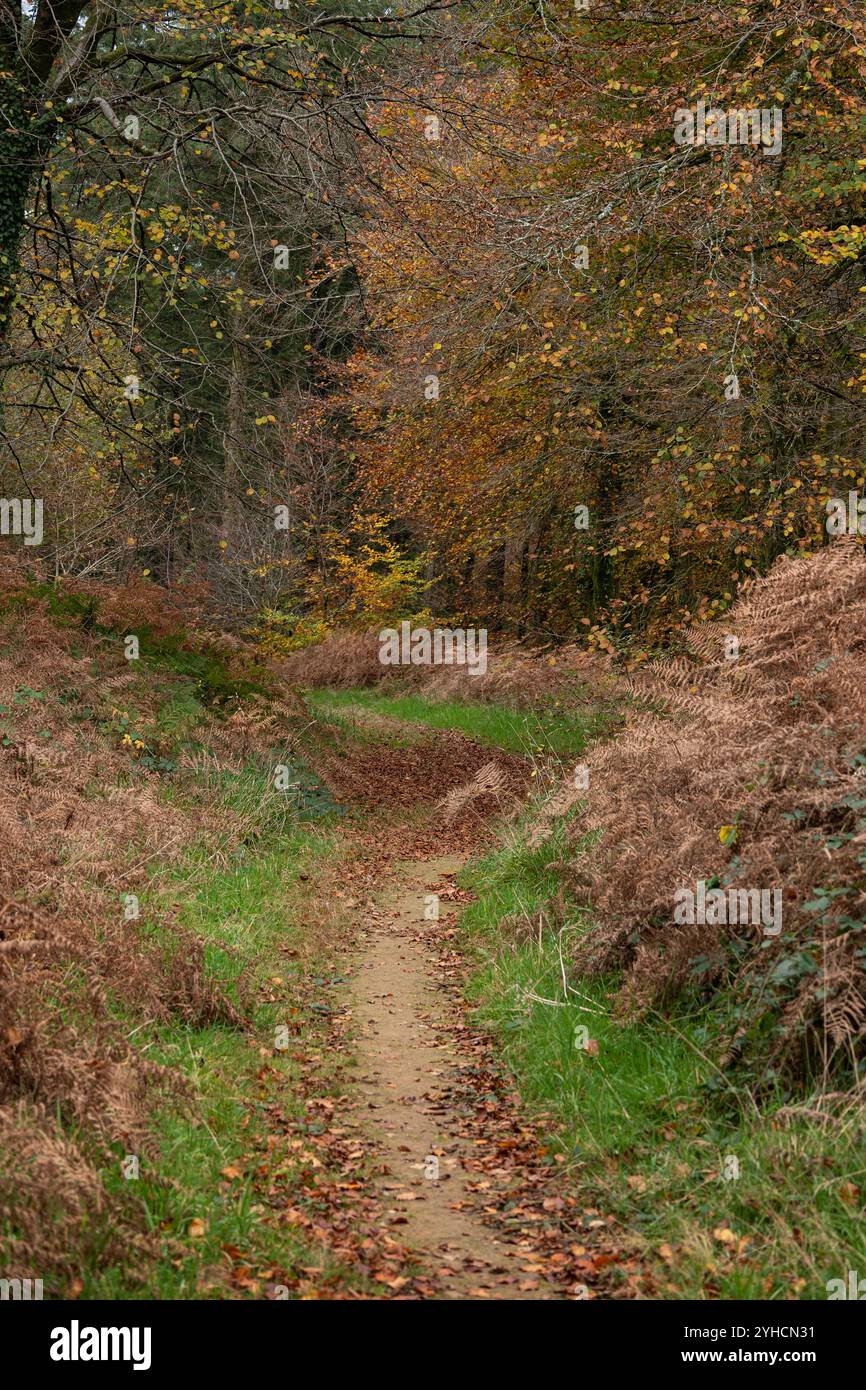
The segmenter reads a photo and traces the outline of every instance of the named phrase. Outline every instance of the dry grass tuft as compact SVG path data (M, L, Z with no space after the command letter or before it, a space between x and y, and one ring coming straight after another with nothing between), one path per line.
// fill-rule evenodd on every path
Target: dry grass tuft
M92 1263L122 1262L143 1276L155 1251L155 1242L124 1219L124 1206L108 1196L97 1166L59 1129L44 1107L23 1101L0 1108L0 1229L5 1230L3 1277L44 1278L46 1298L68 1295L85 1261Z
M378 629L365 632L337 631L321 643L296 652L274 665L278 676L290 687L317 687L352 688L376 685L384 678L389 670L379 662Z
M392 692L415 691L435 700L471 700L476 702L529 704L549 700L561 689L575 690L591 684L596 698L613 694L614 685L610 660L605 654L588 651L575 645L558 648L554 656L531 651L510 639L490 637L486 672L471 674L466 665L454 665L393 667L380 664L378 628L363 633L337 632L318 645L293 654L277 667L280 677L294 687L359 688L377 686Z

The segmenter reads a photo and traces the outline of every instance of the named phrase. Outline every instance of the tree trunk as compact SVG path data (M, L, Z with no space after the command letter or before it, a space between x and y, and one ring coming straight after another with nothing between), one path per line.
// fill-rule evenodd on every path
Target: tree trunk
M503 587L503 614L508 624L514 624L520 615L522 599L523 571L523 558L526 541L526 524L521 522L515 524L505 541Z
M243 514L243 504L241 498L243 484L243 448L246 396L246 363L238 332L233 345L229 390L223 439L224 444L223 498L221 514L221 530L224 539L237 538Z
M477 620L486 621L488 614L488 576L490 557L486 552L476 551L472 563L471 586L471 600L474 614Z
M25 44L20 9L15 0L0 0L0 347L8 338L19 260L19 254L28 200L42 175L57 131L66 128L58 124L65 108L62 99L55 110L43 104L56 59L78 22L85 0L37 0L30 8L30 22ZM87 28L99 24L95 5L85 27L84 40L88 42Z
M19 266L19 253L28 199L41 172L50 147L51 139L16 76L8 74L0 77L0 346L7 341L11 320L11 312Z

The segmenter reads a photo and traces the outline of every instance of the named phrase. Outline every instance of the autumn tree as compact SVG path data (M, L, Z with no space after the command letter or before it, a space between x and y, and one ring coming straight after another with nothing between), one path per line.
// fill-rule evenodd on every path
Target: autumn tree
M35 6L4 5L0 148L0 229L3 241L0 307L4 466L24 489L53 488L56 562L60 569L117 571L128 545L137 562L169 579L216 547L273 536L273 508L281 500L282 425L293 398L318 388L321 360L344 354L351 341L358 289L345 248L347 170L357 165L357 143L375 139L367 120L386 86L389 49L418 43L429 15L449 6L432 2L370 17L359 0L310 6L290 0L209 6L194 0L152 8L38 0Z
M753 6L709 7L684 15L674 3L645 8L593 0L589 6L512 4L472 8L459 84L432 65L411 113L394 109L403 159L379 164L388 199L359 254L377 331L354 363L360 460L371 498L414 520L421 543L438 547L442 604L543 635L571 633L583 622L600 637L659 632L728 606L739 583L782 551L823 544L826 496L864 482L858 442L863 405L863 14L847 0L810 13L792 0ZM731 111L735 122L732 140L718 124Z

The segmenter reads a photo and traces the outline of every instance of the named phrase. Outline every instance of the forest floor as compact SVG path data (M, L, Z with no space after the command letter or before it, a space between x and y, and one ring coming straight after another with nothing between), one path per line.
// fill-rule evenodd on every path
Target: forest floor
M709 1048L707 1008L624 1019L615 1012L615 979L576 977L568 953L573 936L594 929L588 909L565 895L561 869L585 853L571 804L551 817L547 808L592 740L616 728L609 696L516 705L354 689L225 698L226 667L173 646L126 670L104 635L83 632L78 612L64 609L32 627L25 686L11 611L0 653L0 728L8 776L0 786L7 836L0 923L0 1053L6 1068L0 1119L0 1271L45 1280L46 1297L202 1299L782 1299L823 1296L827 1280L862 1265L860 1111L832 1130L808 1114L757 1108L747 1087L722 1086ZM290 768L290 785L275 789L274 768ZM738 1180L727 1181L727 1155L738 1156Z
M577 1195L543 1107L526 1105L466 992L475 964L463 949L460 916L472 898L456 878L529 791L539 739L569 740L567 720L538 720L506 708L413 701L378 713L364 694L264 697L236 687L222 654L159 636L137 664L118 659L112 629L84 627L78 600L22 589L8 607L0 636L0 730L7 775L0 785L8 842L2 893L0 1000L0 1273L43 1279L48 1298L592 1298L617 1253L605 1216ZM15 635L24 607L31 638L25 676Z
M470 711L471 738L465 708L430 707L420 700L378 713L366 699L321 692L310 703L350 737L337 764L315 756L344 805L352 791L362 797L339 829L347 855L342 884L361 883L352 900L364 906L343 929L340 1004L331 1017L330 1053L345 1058L345 1091L328 1117L364 1173L348 1191L356 1196L368 1224L359 1245L362 1266L370 1256L373 1282L395 1297L546 1299L594 1297L605 1284L605 1269L616 1264L620 1297L634 1296L634 1262L617 1249L614 1225L565 1181L566 1157L550 1139L548 1114L528 1110L497 1054L490 1030L473 1016L466 989L473 965L461 947L460 915L472 896L456 882L468 861L490 838L493 817L513 804L532 776L528 755L539 732L525 717L496 707ZM449 826L440 801L489 758L495 748L503 790L480 798ZM387 1270L375 1269L377 1244L392 1254Z
M322 722L347 734L340 775L371 806L357 807L341 829L365 886L365 909L344 936L345 1008L337 1026L337 1045L350 1057L341 1119L366 1153L361 1187L379 1233L388 1229L403 1247L385 1286L400 1297L789 1299L821 1295L823 1283L846 1261L855 1268L863 1237L856 1219L857 1125L831 1136L807 1117L777 1120L757 1109L747 1091L719 1090L701 1011L624 1021L613 1014L611 980L565 981L559 868L569 852L567 814L540 845L533 836L546 770L560 779L598 730L597 710L538 713L361 692L319 691L307 698ZM490 753L503 773L503 792L463 803L459 789ZM575 906L565 908L569 931L592 929ZM728 1180L725 1155L740 1154L737 1181ZM813 1191L817 1201L804 1211L802 1192ZM368 778L362 794L356 777L359 764ZM448 803L459 819L448 825Z

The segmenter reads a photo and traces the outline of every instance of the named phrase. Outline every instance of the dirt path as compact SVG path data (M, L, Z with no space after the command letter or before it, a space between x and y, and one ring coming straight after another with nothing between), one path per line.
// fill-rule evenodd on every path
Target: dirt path
M373 1135L383 1159L381 1183L389 1220L400 1227L400 1236L414 1249L444 1297L545 1298L561 1296L543 1282L530 1289L520 1268L526 1264L526 1249L481 1221L471 1166L471 1140L466 1137L452 1095L462 1067L445 1000L435 986L434 961L424 935L440 930L441 922L424 916L435 910L429 896L452 880L463 860L453 857L406 864L402 876L403 887L389 898L381 914L370 921L355 978L353 1011L359 1034L361 1124Z

